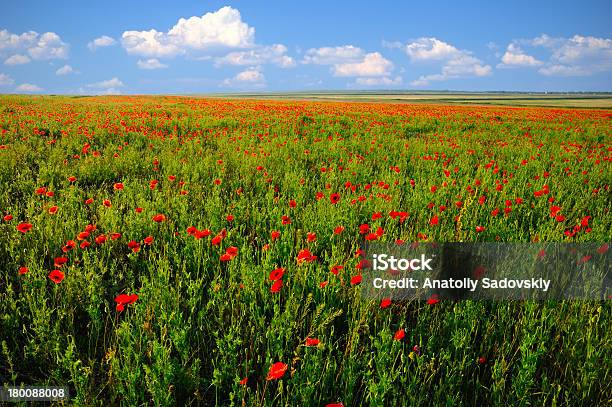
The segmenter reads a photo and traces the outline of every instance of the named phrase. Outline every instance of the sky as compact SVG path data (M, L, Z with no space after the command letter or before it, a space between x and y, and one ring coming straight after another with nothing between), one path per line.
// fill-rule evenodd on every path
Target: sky
M0 16L0 93L93 94L178 94L334 90L381 90L534 91L612 91L612 1L356 1L263 2L173 1L73 1L22 0L2 4Z

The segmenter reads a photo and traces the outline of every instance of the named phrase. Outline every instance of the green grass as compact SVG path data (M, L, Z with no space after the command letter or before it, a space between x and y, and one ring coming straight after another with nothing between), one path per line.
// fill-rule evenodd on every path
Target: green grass
M357 274L355 252L365 241L358 228L363 223L385 230L380 241L536 241L609 242L612 228L610 213L610 111L416 105L325 103L146 97L74 98L4 96L0 98L0 211L14 219L0 221L0 384L68 385L73 405L274 405L305 406L341 402L345 405L610 405L611 309L610 301L489 302L485 301L395 303L386 309L360 295L360 287L349 282ZM66 276L58 285L48 279L56 257L65 256L70 260L59 268ZM271 293L270 271L285 267L281 292ZM271 364L287 363L287 370L280 379L265 380ZM118 312L116 296L136 293L139 299ZM298 264L296 256L306 247L319 259ZM185 231L191 226L212 232L198 239ZM559 205L565 221L550 218L551 205ZM387 215L393 210L410 213L404 223ZM232 246L238 254L227 262L219 259ZM25 235L15 228L23 221L34 225ZM75 240L77 247L63 254L67 240ZM318 346L304 346L307 337L320 339ZM590 223L568 237L587 215ZM338 191L341 202L331 205L329 195ZM142 245L137 253L127 246L132 239ZM225 229L226 235L217 246L211 241ZM406 331L404 340L393 340L396 330ZM336 276L329 271L335 264L345 266ZM440 217L438 226L428 223L434 213ZM96 228L79 241L88 224ZM52 197L35 193L43 185ZM307 232L316 233L316 241L307 242ZM166 216L161 223L151 219L158 213ZM30 270L22 276L17 271L24 265ZM513 211L503 215L509 199ZM536 197L546 184L549 192ZM95 243L100 234L108 241Z

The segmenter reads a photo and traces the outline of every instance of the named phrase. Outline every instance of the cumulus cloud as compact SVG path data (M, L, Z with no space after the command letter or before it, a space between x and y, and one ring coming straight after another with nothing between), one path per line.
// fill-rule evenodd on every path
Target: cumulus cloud
M67 64L56 70L56 75L60 76L65 75L67 75L73 73L77 73L71 66Z
M18 92L39 92L43 90L42 88L36 85L28 83L24 83L17 86L15 90Z
M412 62L421 63L436 63L442 65L441 72L429 75L424 75L410 83L414 86L427 86L433 81L443 81L458 78L488 76L492 69L490 65L485 65L481 60L477 58L469 51L459 49L448 43L432 37L433 38L420 38L410 43L405 45L404 50Z
M31 60L27 55L19 54L14 54L6 59L4 62L5 65L20 65L29 63Z
M99 48L112 46L116 44L118 42L113 38L105 35L101 35L103 36L96 38L88 43L87 46L92 52Z
M221 57L215 59L215 66L230 65L247 66L260 65L270 63L283 68L287 68L295 66L296 64L293 58L287 55L287 47L281 44L274 44L270 46L257 46L253 49L242 51L235 51Z
M332 74L337 77L356 77L356 84L368 86L381 85L391 85L396 83L397 78L393 79L390 76L394 68L393 63L385 58L378 52L367 53L361 48L351 45L342 45L344 46L313 48L307 50L302 61L303 64L326 65L330 65Z
M350 45L343 45L345 46L313 48L308 49L305 53L302 63L306 64L329 65L343 64L345 63L358 62L363 59L365 52L360 48Z
M250 87L261 87L265 85L265 77L259 68L251 67L239 73L232 78L225 79L221 84L221 86L239 87L243 86Z
M539 67L538 73L548 76L584 76L591 75L612 70L612 39L589 36L575 35L571 38L553 37L543 34L535 38L514 40L508 47L498 67L524 66ZM540 61L522 52L521 46L542 51L548 54L548 60Z
M171 57L189 52L231 48L247 48L254 45L255 29L243 22L239 10L226 6L214 12L207 13L200 17L180 18L176 24L167 32L161 32L154 29L147 31L125 31L122 36L122 45L129 54L147 57Z
M19 35L11 33L6 29L0 31L0 52L8 52L12 51L27 55L30 59L39 60L64 59L68 58L69 50L69 45L62 41L61 37L55 33L51 32L40 34L34 31L29 31Z
M357 78L355 82L357 85L370 86L394 86L402 84L402 77L398 76L394 78L386 77L377 77Z
M124 85L121 80L116 77L112 77L114 78L107 80L93 83L86 85L88 88L103 89L115 88L119 87L123 87Z
M496 66L499 68L524 67L530 67L539 66L543 64L543 62L538 60L534 57L525 53L518 45L512 43L507 46L506 51L502 57L502 62Z
M152 59L141 60L140 58L137 62L137 65L139 69L148 70L163 69L168 67L168 65L161 63L158 59L154 58L150 58Z
M0 86L9 86L13 84L14 82L14 80L9 76L5 74L0 74Z

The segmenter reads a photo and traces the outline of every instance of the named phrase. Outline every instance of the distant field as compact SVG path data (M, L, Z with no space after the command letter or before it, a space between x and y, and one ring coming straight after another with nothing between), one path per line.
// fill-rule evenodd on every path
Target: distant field
M348 101L371 102L400 103L456 104L483 105L496 105L542 107L577 108L585 108L608 109L612 108L612 94L547 94L541 93L537 94L531 93L454 93L450 92L438 93L423 92L405 93L348 92L344 93L337 92L295 92L293 93L250 93L213 95L224 98L238 98L294 100L331 101Z

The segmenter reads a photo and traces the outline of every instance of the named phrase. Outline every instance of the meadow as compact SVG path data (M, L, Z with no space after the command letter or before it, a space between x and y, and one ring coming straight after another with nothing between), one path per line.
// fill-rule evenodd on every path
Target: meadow
M0 95L0 385L65 385L70 387L70 405L267 405L308 406L487 405L611 405L611 301L376 301L361 297L359 251L365 242L598 242L605 251L612 234L611 199L612 111L558 108L253 100L156 96L61 97Z

